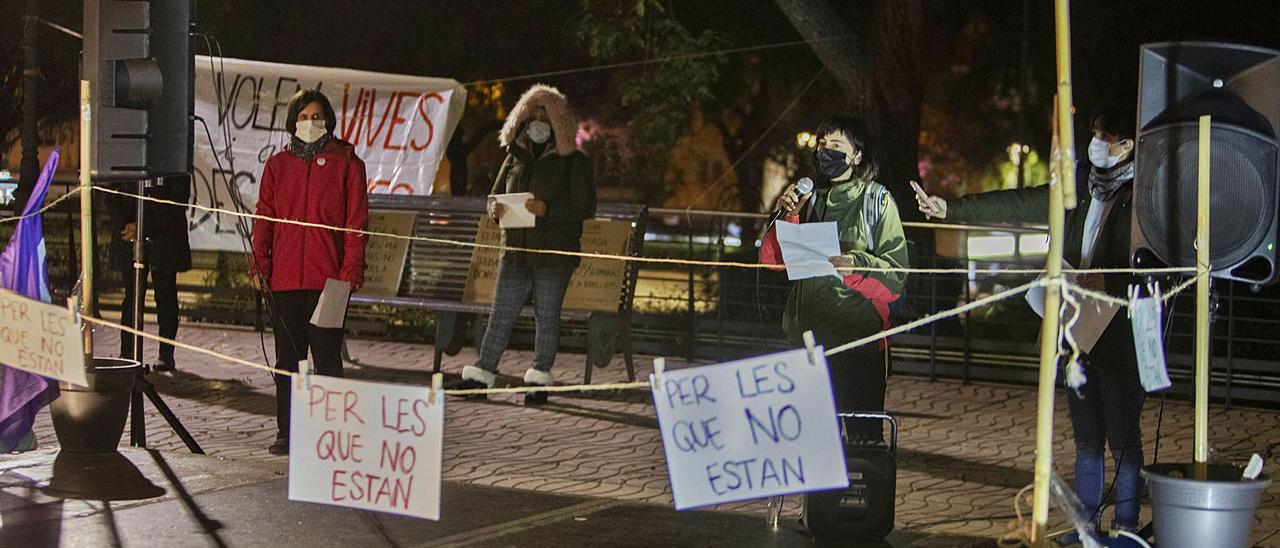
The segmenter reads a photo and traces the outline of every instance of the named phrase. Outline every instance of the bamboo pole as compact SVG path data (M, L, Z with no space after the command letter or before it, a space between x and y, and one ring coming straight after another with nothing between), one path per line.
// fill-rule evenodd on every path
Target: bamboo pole
M1035 466L1034 475L1032 541L1036 546L1044 545L1046 539L1049 504L1049 485L1053 470L1052 456L1054 407L1058 348L1058 333L1060 325L1061 285L1045 287L1042 325L1040 336L1040 358L1037 401ZM1060 166L1057 174L1051 178L1049 213L1049 248L1046 260L1047 279L1062 282L1063 231L1065 214L1064 207L1064 181L1061 172L1064 166Z
M1055 114L1057 123L1062 166L1069 169L1059 169L1064 208L1070 210L1077 206L1074 164L1075 164L1074 129L1072 117L1073 97L1071 79L1071 49L1069 6L1071 0L1055 0L1055 20L1057 75L1058 86L1057 97L1059 104Z
M1210 180L1211 116L1205 115L1199 118L1198 153L1197 229L1196 238L1196 271L1198 278L1196 287L1195 370L1194 435L1194 459L1197 464L1205 464L1208 460L1208 405L1209 401L1210 335L1209 309L1210 299L1210 280L1208 276L1210 256Z
M83 317L90 317L94 314L93 305L93 267L91 246L93 225L92 214L92 185L91 181L92 153L91 128L92 118L92 98L89 80L82 80L80 84L80 183L81 253L81 293L80 312ZM82 328L85 368L92 369L93 359L93 329L89 323L84 323Z

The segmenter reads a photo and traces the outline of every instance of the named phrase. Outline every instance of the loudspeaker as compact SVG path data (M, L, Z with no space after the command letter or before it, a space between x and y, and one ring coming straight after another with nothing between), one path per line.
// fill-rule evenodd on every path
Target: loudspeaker
M92 176L98 180L133 180L191 173L194 133L194 59L190 46L191 0L84 0L82 78L91 82L92 104Z
M846 444L844 449L849 486L842 489L812 492L805 495L805 524L818 540L825 542L868 542L883 539L893 531L896 506L896 457L898 425L895 417L881 413L839 413L841 420L865 420L888 421L891 426L891 441L889 446Z
M1198 120L1201 115L1212 115L1211 134L1210 265L1214 277L1262 285L1273 282L1277 278L1276 252L1278 199L1280 104L1280 52L1246 45L1202 42L1152 43L1141 48L1133 218L1131 233L1132 262L1135 267L1194 266L1197 213L1198 159Z

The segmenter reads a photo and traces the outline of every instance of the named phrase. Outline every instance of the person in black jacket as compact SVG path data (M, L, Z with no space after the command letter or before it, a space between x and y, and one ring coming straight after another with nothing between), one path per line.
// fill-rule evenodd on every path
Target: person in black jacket
M176 281L177 273L191 270L192 262L185 207L146 202L144 206L143 233L144 242L143 279L142 294L145 298L148 275L154 289L160 336L175 340L178 328L178 303ZM134 242L137 236L135 199L113 194L109 201L112 237L109 250L110 266L121 274L125 288L125 297L121 304L122 309L121 324L139 329L143 322L134 320L135 289L134 284ZM146 195L185 204L190 201L190 176L160 178L145 190ZM157 361L152 366L155 371L172 371L176 369L173 345L161 343ZM120 357L134 359L134 335L121 331ZM137 184L130 182L119 185L119 190L136 194Z
M1096 525L1100 522L1105 483L1105 449L1108 445L1117 470L1114 482L1115 513L1112 530L1137 530L1142 480L1139 473L1144 460L1140 422L1146 392L1140 382L1131 325L1122 314L1115 315L1091 351L1083 357L1086 382L1079 392L1067 391L1076 452L1075 483L1077 494ZM1068 264L1081 269L1130 269L1130 237L1134 168L1132 133L1135 125L1131 115L1114 108L1102 108L1092 118L1092 134L1086 159L1077 168L1078 206L1066 213L1063 255ZM922 214L957 222L1048 222L1049 185L1028 189L995 191L948 200L933 196L917 199ZM1131 274L1083 274L1077 277L1076 284L1116 296L1126 296L1128 286L1139 281Z

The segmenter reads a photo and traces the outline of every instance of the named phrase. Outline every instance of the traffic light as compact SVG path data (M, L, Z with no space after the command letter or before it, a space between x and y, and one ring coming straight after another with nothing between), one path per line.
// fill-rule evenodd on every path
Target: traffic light
M97 180L134 180L189 173L192 165L194 64L190 43L192 0L84 0L84 46L81 70L82 78L91 82L92 100L92 175Z

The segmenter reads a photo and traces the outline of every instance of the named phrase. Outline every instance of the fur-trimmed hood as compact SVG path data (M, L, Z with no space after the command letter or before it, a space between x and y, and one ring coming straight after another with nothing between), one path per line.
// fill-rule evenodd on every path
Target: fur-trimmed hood
M509 114L499 135L500 145L504 148L516 143L526 146L525 137L521 133L532 112L539 106L545 108L554 134L556 153L562 156L568 156L576 150L577 120L571 110L566 97L556 88L541 84L535 84L523 94Z

